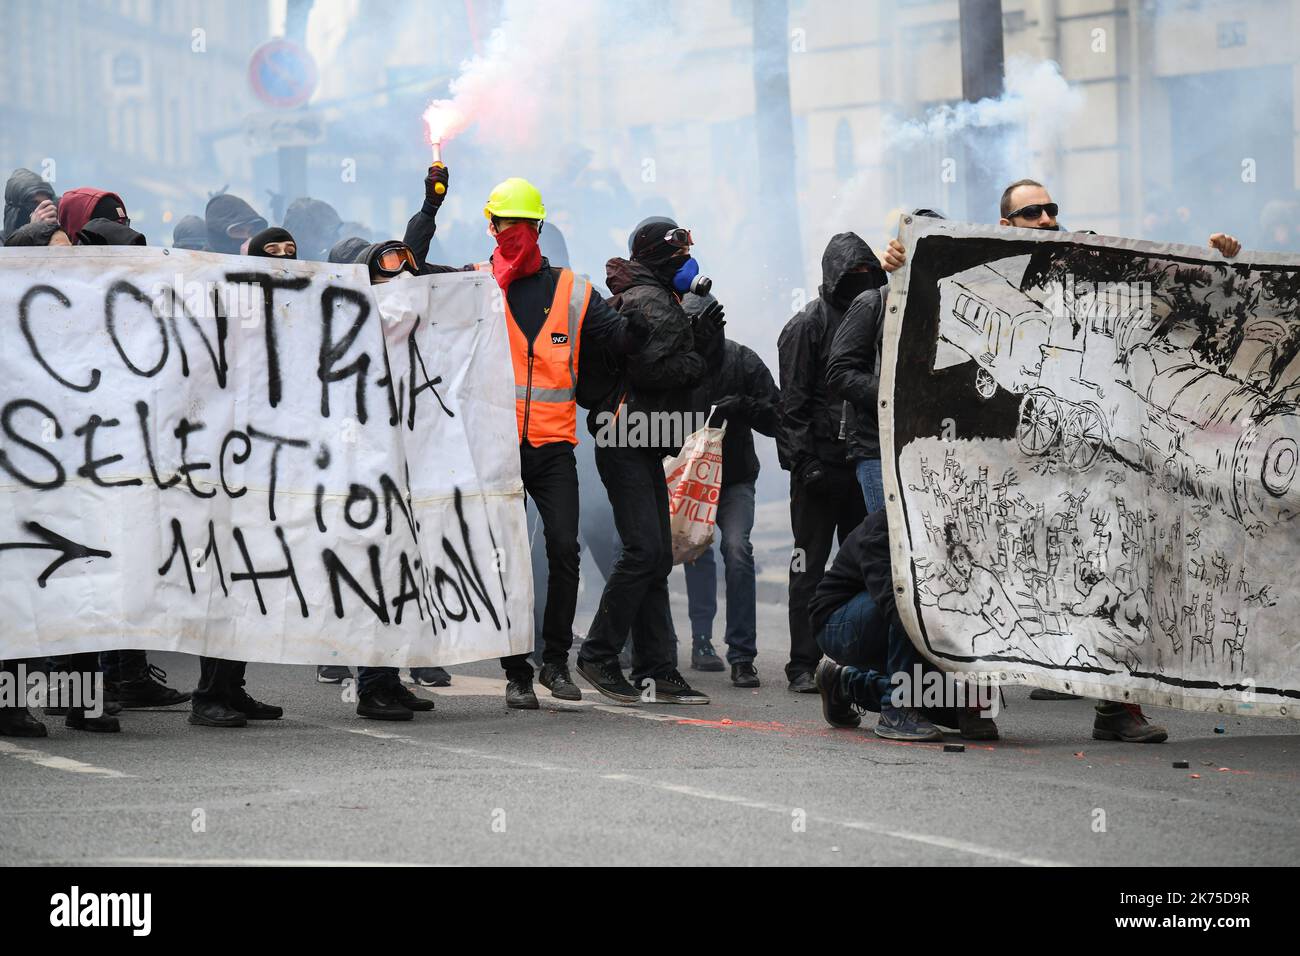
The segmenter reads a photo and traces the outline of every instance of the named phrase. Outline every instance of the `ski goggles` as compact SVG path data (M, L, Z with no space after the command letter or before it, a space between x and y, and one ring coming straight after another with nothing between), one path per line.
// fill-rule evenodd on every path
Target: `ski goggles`
M228 238L235 239L247 239L251 238L268 227L267 220L259 217L229 225L225 230Z
M394 276L405 270L415 274L419 274L419 268L412 250L405 245L400 244L381 250L371 264L374 271L389 277Z
M686 249L693 245L692 232L688 229L679 227L669 230L664 237L664 242L674 247Z
M1023 218L1034 220L1040 218L1044 210L1050 218L1056 218L1059 210L1058 204L1050 202L1045 204L1032 204L1024 206L1008 214L1006 219Z

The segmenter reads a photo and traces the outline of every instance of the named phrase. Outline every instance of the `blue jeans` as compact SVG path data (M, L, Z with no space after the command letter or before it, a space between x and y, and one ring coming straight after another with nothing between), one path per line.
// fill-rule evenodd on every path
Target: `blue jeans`
M867 592L862 591L832 613L817 636L818 643L825 655L844 667L840 675L842 689L852 702L865 709L878 712L892 691L891 675L898 673L912 674L914 665L923 661L895 615L889 621L878 609Z
M883 487L882 470L882 463L880 459L861 459L856 462L856 476L862 490L868 515L885 507L885 495Z
M731 664L752 662L756 656L756 588L755 565L750 535L755 520L755 482L751 480L722 486L716 519L723 559L726 591L726 627L727 661ZM696 560L683 565L686 580L692 635L712 638L712 628L717 609L716 588L716 568L713 547Z

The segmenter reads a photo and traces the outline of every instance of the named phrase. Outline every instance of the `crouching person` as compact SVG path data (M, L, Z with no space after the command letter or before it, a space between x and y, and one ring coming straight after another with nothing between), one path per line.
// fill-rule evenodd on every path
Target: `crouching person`
M823 703L823 714L832 727L858 727L862 710L880 713L874 734L890 740L930 741L943 739L937 723L957 729L965 740L996 740L999 733L993 720L968 707L920 708L896 705L891 698L894 687L892 674L914 675L934 668L916 650L899 619L894 598L887 517L884 509L871 513L844 541L817 589L809 607L812 630L826 658L817 667L814 678Z

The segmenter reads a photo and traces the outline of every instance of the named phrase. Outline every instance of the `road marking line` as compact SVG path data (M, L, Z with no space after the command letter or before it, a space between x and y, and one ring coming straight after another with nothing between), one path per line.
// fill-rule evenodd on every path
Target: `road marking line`
M563 700L546 695L545 688L538 690L539 702L543 708L550 708L563 711L585 708L656 722L675 722L683 719L680 715L643 710L633 705L617 705L603 702L597 691L584 688L584 698L579 701ZM502 678L464 677L456 675L450 687L424 688L436 696L457 697L483 696L504 697L506 681Z
M947 849L996 860L1011 862L1026 866L1045 867L1069 866L1070 864L1022 855L970 842L892 828L884 825L852 820L843 820L809 814L807 819L814 822L846 828ZM604 774L603 779L632 783L682 795L747 807L790 817L796 808L738 796L709 791L694 787L653 781L626 774Z
M113 778L125 778L134 776L118 771L99 767L69 758L46 753L38 750L21 747L6 741L0 741L0 754L6 754L19 760L48 768L74 773L95 775Z
M253 858L186 858L164 857L102 857L71 860L55 860L37 861L30 865L126 865L159 866L175 865L186 866L255 866L278 867L420 867L434 864L394 862L342 860L296 860Z

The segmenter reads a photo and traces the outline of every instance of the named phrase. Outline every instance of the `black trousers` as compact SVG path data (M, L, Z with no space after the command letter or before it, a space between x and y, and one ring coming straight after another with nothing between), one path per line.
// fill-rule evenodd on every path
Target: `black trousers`
M811 489L792 475L790 510L794 543L789 578L788 614L791 642L790 659L785 669L788 680L793 680L797 675L814 671L822 655L811 627L808 606L824 574L834 538L842 542L866 517L864 498L852 465L824 465L826 477Z
M247 662L207 657L200 657L200 677L191 699L194 704L213 703L229 703L232 694L244 684L244 676Z
M622 547L605 586L593 624L580 651L580 659L596 662L616 658L630 634L633 642L632 682L662 676L674 669L676 639L669 603L668 579L673 566L667 489L660 451L649 449L617 447L597 447L595 454L597 466L609 498Z
M542 524L546 550L545 609L542 620L543 664L567 665L572 643L572 631L579 585L579 492L574 450L571 444L562 441L534 447L526 443L520 445L521 473L526 493L536 509ZM533 672L527 653L500 659L508 679L531 679ZM535 592L540 587L535 581Z

